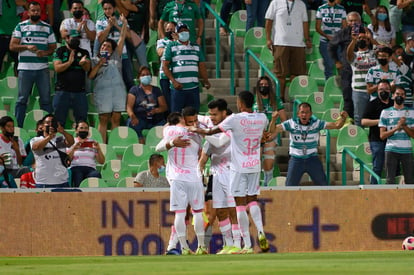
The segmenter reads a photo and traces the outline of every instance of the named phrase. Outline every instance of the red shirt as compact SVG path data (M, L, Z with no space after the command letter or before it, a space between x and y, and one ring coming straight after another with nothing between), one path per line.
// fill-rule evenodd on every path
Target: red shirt
M35 188L34 172L30 172L23 174L20 178L20 188Z

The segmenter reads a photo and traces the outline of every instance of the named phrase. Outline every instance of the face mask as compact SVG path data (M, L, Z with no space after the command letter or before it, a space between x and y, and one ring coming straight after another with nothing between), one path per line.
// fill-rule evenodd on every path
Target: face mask
M83 11L81 10L77 10L73 12L73 17L77 19L78 19L82 18L83 14Z
M0 174L2 174L4 172L5 168L3 165L0 165Z
M377 15L377 19L380 21L385 21L388 17L389 16L385 13L378 13Z
M31 16L30 17L31 21L36 22L38 22L40 19L40 15L33 15Z
M188 41L190 37L190 33L186 31L184 31L178 34L179 36L179 40L182 42L186 42Z
M174 39L173 38L172 36L173 32L171 31L167 31L169 32L165 32L165 36L170 40Z
M269 93L269 87L267 86L260 86L259 88L259 92L263 95L268 95Z
M165 171L165 166L162 166L158 168L158 173L164 173Z
M3 134L7 137L12 138L14 136L14 132L6 132Z
M68 43L68 46L72 49L74 50L79 48L80 44L80 42L79 38L72 37Z
M78 133L78 137L81 139L86 139L89 133L88 131L79 131Z
M360 49L362 49L366 48L367 44L365 40L359 40L357 43L357 47Z
M404 98L401 96L396 96L395 99L395 103L398 105L402 105L404 102Z
M388 59L384 58L379 58L378 61L380 65L384 66L388 64Z
M43 136L43 132L44 131L40 130L38 131L37 132L37 137L39 137Z
M414 53L414 48L410 48L410 51Z
M140 79L141 84L144 85L150 85L152 81L152 77L149 75L144 75L146 76L141 76Z
M385 101L389 99L389 93L384 91L381 91L379 94L380 100L381 98L384 102Z

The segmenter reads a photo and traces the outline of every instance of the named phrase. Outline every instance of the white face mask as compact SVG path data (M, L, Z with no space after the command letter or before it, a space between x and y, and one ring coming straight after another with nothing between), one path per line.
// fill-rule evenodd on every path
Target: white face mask
M186 42L188 41L190 37L190 33L187 31L182 31L184 32L181 32L177 35L179 35L179 40L182 42Z

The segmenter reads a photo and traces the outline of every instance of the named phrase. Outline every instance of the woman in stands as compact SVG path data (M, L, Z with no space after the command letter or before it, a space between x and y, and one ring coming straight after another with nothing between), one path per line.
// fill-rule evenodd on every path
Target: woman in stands
M101 178L100 172L96 170L96 162L102 165L105 161L105 157L102 151L98 142L92 139L88 139L89 131L89 124L84 121L79 121L76 125L75 133L76 133L75 143L69 150L68 154L72 160L70 168L72 173L72 187L79 187L80 183L86 178L93 177Z
M14 179L11 175L7 173L7 171L5 167L5 162L3 156L0 156L0 188L18 188Z
M146 142L142 132L143 129L149 129L155 126L163 125L165 124L164 113L168 109L165 97L159 88L151 85L152 81L152 76L149 68L143 65L139 70L138 77L140 84L133 87L130 90L127 97L127 111L129 118L127 122L128 126L135 130L139 138L139 142L143 144Z
M377 7L375 14L375 19L373 23L368 25L368 29L372 32L373 40L374 45L381 45L385 46L392 47L396 45L396 34L394 29L390 22L389 14L388 10L385 6L381 5Z
M265 76L261 76L257 82L255 94L255 103L253 106L253 111L265 113L269 121L271 121L273 112L278 110L281 121L287 120L287 115L283 103L279 97L277 97L275 92L273 88L272 82L269 77ZM263 147L262 154L263 164L262 164L264 175L264 186L267 186L267 184L273 177L274 164L275 160L277 141L277 135L273 133L270 141L266 142Z

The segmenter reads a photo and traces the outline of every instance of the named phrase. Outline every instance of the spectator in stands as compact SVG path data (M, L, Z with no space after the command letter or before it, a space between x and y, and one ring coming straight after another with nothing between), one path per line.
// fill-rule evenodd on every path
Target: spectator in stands
M164 157L159 154L155 153L150 156L149 161L149 169L141 172L137 175L134 181L135 187L166 188L170 188L167 178L160 174L165 173L165 164Z
M273 112L278 110L279 114L280 120L283 121L287 120L287 115L282 101L277 97L273 88L272 82L269 77L265 76L261 76L257 82L255 92L255 102L253 106L253 111L265 113L269 121L271 121ZM275 158L276 154L277 138L277 134L273 134L264 145L262 148L262 156L263 162L262 166L264 175L263 185L266 186L269 181L273 178L273 174Z
M92 54L91 41L94 41L96 36L96 30L94 22L88 18L86 18L84 14L84 10L83 2L79 0L72 1L70 10L72 14L73 18L68 18L63 20L60 27L60 33L63 40L66 40L72 34L77 33L80 35L80 43L79 47L83 49L88 51L90 57Z
M76 126L75 131L77 137L75 139L75 143L68 151L69 156L72 160L70 168L72 173L72 187L79 187L81 182L85 179L90 177L94 177L101 178L100 172L96 170L96 162L102 165L105 161L105 157L102 151L98 142L92 139L88 138L89 132L89 124L85 121L79 121Z
M55 93L53 101L53 106L56 111L55 114L57 120L61 125L65 125L69 108L72 108L75 119L76 122L87 119L88 106L88 102L85 89L86 83L86 74L91 70L91 64L89 52L87 50L80 47L80 34L75 30L71 30L71 35L65 37L66 45L60 47L55 51L53 63L55 69L56 75Z
M160 126L165 124L164 113L167 109L166 101L161 91L158 87L152 85L152 76L149 68L144 66L139 69L138 76L140 83L139 85L132 87L127 96L127 111L129 118L126 125L135 130L139 138L139 142L143 144L146 142L142 132L143 129L150 129L155 126Z
M50 97L50 77L48 63L48 56L52 55L56 47L56 38L50 25L40 20L40 15L41 11L39 3L32 1L29 5L29 19L18 24L15 29L10 44L10 50L19 52L18 79L18 87L19 91L18 98L16 103L15 112L18 126L22 129L27 106L28 98L32 91L35 82L39 92L40 100L40 107L51 114L52 108Z
M99 52L99 48L106 39L111 39L118 43L121 37L121 32L123 25L128 23L125 19L125 21L115 15L115 9L116 5L114 0L104 0L101 2L104 12L104 16L96 21L97 39L98 40L94 43L100 45L97 47L95 47L95 57ZM128 56L126 46L123 41L122 50L122 75L127 91L134 85L133 78L133 71L132 64ZM125 37L129 40L131 36L128 26L125 32ZM125 16L122 13L121 16Z
M389 11L390 23L396 33L400 32L401 28L401 24L402 10L397 4L399 0L390 0L389 5Z
M99 115L99 122L98 129L101 134L105 143L107 140L107 127L109 122L111 122L112 129L120 125L121 114L126 108L126 100L125 85L122 79L122 58L124 42L127 30L126 18L121 14L123 25L118 43L111 39L107 39L103 42L98 55L92 59L92 68L89 74L89 78L94 79L94 97Z
M192 106L198 111L200 106L199 87L199 79L208 90L210 88L210 84L204 60L204 56L199 45L190 42L189 27L185 24L177 24L176 31L179 39L168 44L163 55L162 60L163 71L170 81L171 95L171 112L181 111L185 106Z
M229 24L230 20L230 15L231 11L233 13L241 9L242 7L242 0L225 0L222 2L222 6L220 12L220 16L226 24ZM226 29L221 26L220 27L220 34L223 35L227 35ZM250 0L246 0L248 1ZM261 0L263 1L265 0Z
M322 57L323 57L325 78L327 79L333 75L334 66L334 62L330 56L328 52L328 43L332 38L334 34L342 28L346 28L346 13L344 8L333 0L329 0L326 4L321 5L318 9L316 13L316 23L315 27L316 31L320 34L320 43L319 50Z
M148 67L148 63L146 53L146 46L149 40L150 35L149 30L149 19L148 21L149 13L149 9L148 2L143 0L134 1L130 0L125 0L121 2L125 9L128 10L127 18L129 27L130 27L131 39L127 40L126 43L129 58L131 61L135 52L138 62L138 66L144 66Z
M20 186L18 186L22 189L36 188L34 177L34 171L31 171L24 174L20 177Z
M265 27L265 14L270 3L270 0L245 0L246 9L247 17L246 27L246 31L255 26L256 21L257 22L256 26L259 27Z
M158 28L158 20L160 19L166 4L172 0L149 0L149 27L153 30L157 30Z
M276 119L280 116L277 110L272 115L272 120L270 124L270 133L276 133L286 131L290 132L290 138L289 153L290 157L286 182L286 186L298 186L300 182L301 178L304 173L308 173L315 185L328 185L325 173L324 173L322 164L317 155L317 148L319 140L319 131L323 129L340 129L344 124L348 114L344 111L341 112L341 118L335 122L327 122L317 119L312 116L311 104L305 102L298 105L297 119L290 119L280 124L276 124Z
M403 59L404 49L403 47L399 45L395 45L392 49L393 52L392 59L390 62L390 66L396 66L401 73L399 86L403 88L405 88L404 89L406 93L406 100L404 101L404 105L408 107L412 107L413 105L413 87L412 70L409 66L405 64ZM414 65L412 62L411 66L413 66Z
M364 11L371 19L372 22L374 18L372 13L369 7L368 2L370 0L341 0L340 2L343 7L345 8L347 15L352 12L357 12L361 18Z
M369 95L367 92L366 75L369 69L377 64L377 60L375 56L375 52L373 51L370 37L365 33L365 29L361 29L361 33L352 33L352 40L347 49L347 58L352 70L352 90L353 88L352 98L354 109L354 121L356 125L361 126L361 121L366 105L369 101Z
M391 98L391 88L390 83L386 80L381 80L378 84L378 88L379 96L372 101L368 102L361 121L362 126L369 126L369 139L370 147L372 155L372 160L373 170L377 175L381 177L382 172L384 165L386 140L382 140L380 137L380 131L378 126L380 115L383 110L393 106L394 102ZM378 184L377 180L372 176L370 182L372 184Z
M0 137L0 155L7 154L8 158L9 158L5 166L9 174L16 178L20 178L21 175L29 171L29 168L25 167L21 167L23 162L23 158L26 157L26 153L22 139L19 137L14 135L14 122L12 118L8 116L3 116L0 120L0 128L1 132Z
M372 32L373 36L373 41L374 45L381 45L391 47L395 46L396 42L396 34L394 29L390 22L389 13L387 7L381 5L377 7L375 14L375 19L372 24L368 25L368 29Z
M411 70L413 70L413 68L414 62L413 64L414 58L414 31L413 33L409 33L406 37L406 41L404 51L402 54L402 57L405 64L410 67Z
M22 15L22 21L26 20L30 18L30 11L29 13L30 5L31 3L35 2L39 3L41 9L40 20L44 21L48 23L52 26L54 23L54 11L53 7L54 5L54 1L52 0L28 0L24 1L24 8L28 11L24 11Z
M13 51L9 48L10 40L11 42L12 33L15 27L19 22L20 18L17 14L16 8L18 7L17 2L19 1L0 1L0 71L2 71L3 61L7 52L14 62L14 72L17 77L18 56L17 52Z
M405 184L414 184L413 169L413 163L412 146L410 138L414 138L414 110L404 106L405 94L405 90L402 88L397 86L393 96L394 98L394 105L382 111L381 113L379 122L380 136L383 140L387 139L385 151L386 182L388 184L395 184L395 179L398 165L401 163Z
M164 53L166 46L171 42L178 39L177 35L175 32L176 24L173 22L166 22L164 27L165 29L165 37L158 40L157 41L157 53L159 57L162 57ZM170 84L169 80L163 71L163 67L161 65L160 67L159 78L160 86L168 107L168 111L166 113L166 117L167 117L171 109L171 95Z
M5 167L5 161L3 156L0 156L0 188L17 188L16 182L15 181L13 177L8 173L6 168Z
M165 37L164 26L164 22L174 22L178 24L180 23L186 25L190 35L189 39L192 43L196 43L201 46L201 38L203 34L204 26L204 22L199 11L197 4L188 0L174 0L167 3L164 9L161 17L158 23L158 33L160 38Z
M402 9L402 14L401 19L402 29L401 29L403 36L404 40L406 39L407 35L414 32L414 8L413 1L411 0L397 0L397 5L399 9Z
M392 50L387 47L383 47L378 49L376 54L377 58L379 64L370 68L367 73L366 77L367 89L368 94L370 94L370 100L375 99L378 95L377 88L378 90L378 84L381 79L387 79L390 83L392 90L396 87L395 86L400 84L401 73L398 68L389 64L391 60L392 54Z
M342 29L337 32L329 42L328 46L328 50L330 55L334 61L335 65L338 70L341 77L341 86L344 102L344 110L348 113L349 117L353 119L354 115L354 111L352 97L352 69L347 60L347 49L352 40L351 34L353 29L357 32L361 32L362 29L361 24L361 15L357 12L354 11L347 14L347 27Z
M48 114L42 119L43 123L43 135L39 137L34 137L30 142L35 158L36 165L35 172L35 176L36 188L46 188L69 187L68 178L68 170L62 163L61 154L57 151L65 152L67 147L73 146L74 140L72 135L66 132L62 126L58 124L56 120L52 114ZM57 136L58 132L62 135Z
M266 33L267 45L273 52L275 64L275 72L280 84L281 99L285 102L285 88L286 78L289 74L291 81L295 76L306 74L305 47L311 48L312 46L309 34L308 18L305 4L301 1L294 1L276 0L271 2L265 16L266 20Z

